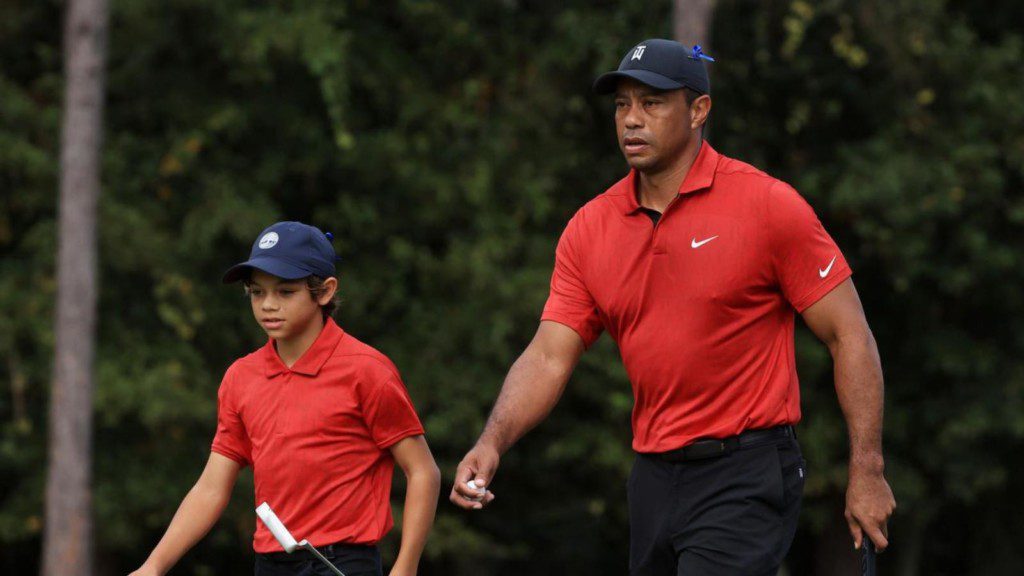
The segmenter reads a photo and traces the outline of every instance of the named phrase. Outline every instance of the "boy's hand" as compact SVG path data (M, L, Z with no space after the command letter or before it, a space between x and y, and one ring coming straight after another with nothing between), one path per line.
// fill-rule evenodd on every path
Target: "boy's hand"
M481 509L492 501L495 496L486 488L495 475L500 459L498 452L492 447L486 444L477 444L464 458L458 467L453 488L450 495L451 502L465 509ZM475 484L476 490L468 484L471 480Z

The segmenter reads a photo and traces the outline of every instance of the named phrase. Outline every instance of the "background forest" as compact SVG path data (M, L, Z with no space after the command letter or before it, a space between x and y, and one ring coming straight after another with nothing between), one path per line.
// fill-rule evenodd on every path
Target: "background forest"
M455 465L477 436L506 371L537 328L560 231L576 209L626 172L615 142L611 100L590 94L590 83L642 38L673 36L673 3L511 0L246 2L239 0L113 0L110 5L101 194L98 211L99 299L95 374L93 495L96 575L126 574L143 561L205 463L214 429L217 385L229 362L264 342L240 289L220 285L220 273L243 256L261 228L282 218L306 221L333 232L340 257L341 326L389 355L401 369L445 478L440 511L421 574L625 574L628 548L625 481L631 462L629 415L633 398L614 344L606 335L586 354L555 414L507 455L494 485L499 498L485 514L465 514L446 502ZM709 32L714 105L708 138L717 150L790 182L808 199L846 254L881 352L887 383L886 471L899 503L881 570L895 576L1024 574L1024 139L1024 12L1015 1L891 0L718 0ZM66 4L55 0L4 0L0 5L0 574L38 574L41 566L50 389L54 354L59 157L64 79L61 28ZM848 452L827 350L803 328L797 342L805 418L798 429L810 467L802 523L787 564L788 575L853 574L856 560L842 514ZM246 471L224 518L171 574L238 575L252 573L252 478ZM397 529L384 544L386 559L396 553Z

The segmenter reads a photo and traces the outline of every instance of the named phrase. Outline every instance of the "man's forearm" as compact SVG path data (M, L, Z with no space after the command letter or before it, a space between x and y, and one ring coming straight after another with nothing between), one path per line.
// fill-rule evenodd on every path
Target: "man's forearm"
M406 495L401 530L401 542L400 551L395 563L395 572L406 574L415 573L435 516L440 485L440 473L435 466L414 470L408 475Z
M191 548L207 533L220 517L227 503L227 497L205 491L199 486L194 486L183 500L164 535L145 563L161 574L165 574Z
M884 467L882 451L882 432L884 389L882 372L876 342L868 329L863 332L837 339L831 348L834 361L835 385L839 402L847 424L850 442L850 464L851 472L881 473Z
M575 364L547 356L540 350L528 347L512 366L503 384L501 391L479 441L494 448L499 454L503 454L518 440L547 416L557 403Z

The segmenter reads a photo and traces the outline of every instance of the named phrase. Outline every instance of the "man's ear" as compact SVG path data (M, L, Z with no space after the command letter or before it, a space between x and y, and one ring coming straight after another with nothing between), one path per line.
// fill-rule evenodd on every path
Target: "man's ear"
M696 130L700 129L706 121L710 112L712 106L712 102L709 95L704 94L694 100L690 107L691 130Z

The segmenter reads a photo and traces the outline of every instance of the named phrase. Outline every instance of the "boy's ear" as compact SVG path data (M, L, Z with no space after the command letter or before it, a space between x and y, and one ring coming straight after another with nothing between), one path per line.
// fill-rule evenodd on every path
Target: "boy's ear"
M317 301L318 305L322 306L326 305L332 301L338 288L338 281L336 277L330 277L324 280L323 291Z

